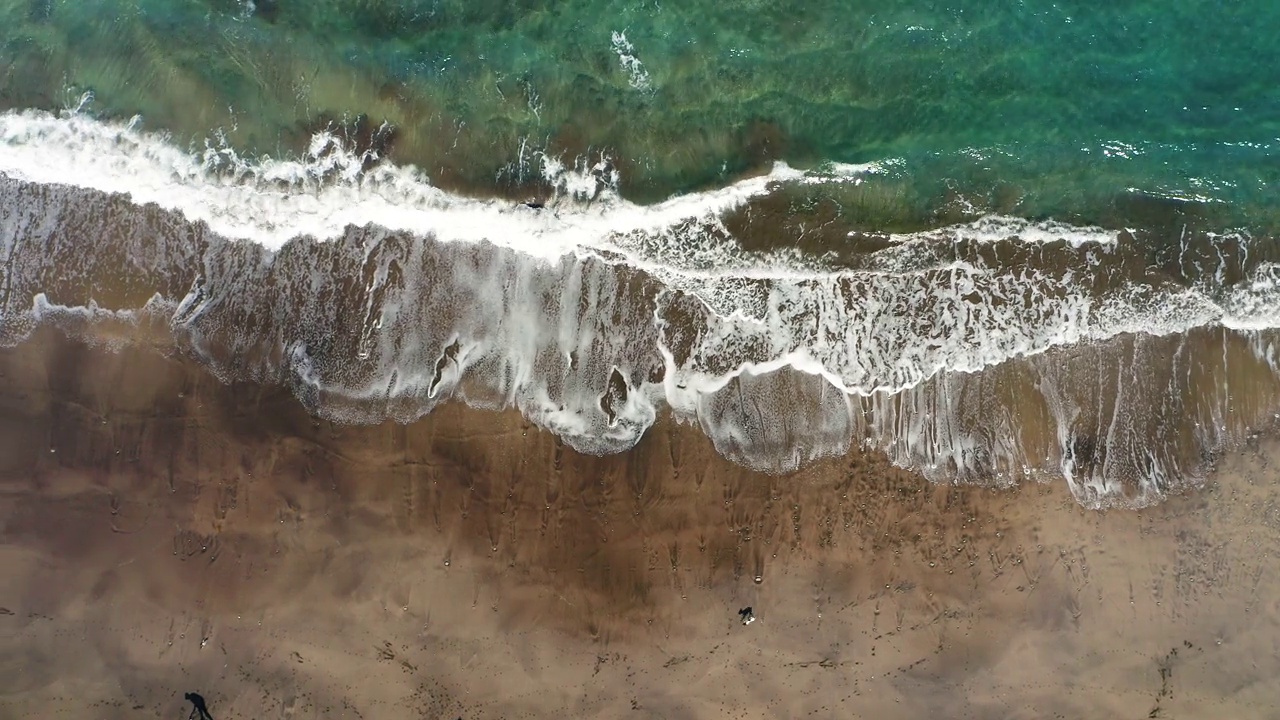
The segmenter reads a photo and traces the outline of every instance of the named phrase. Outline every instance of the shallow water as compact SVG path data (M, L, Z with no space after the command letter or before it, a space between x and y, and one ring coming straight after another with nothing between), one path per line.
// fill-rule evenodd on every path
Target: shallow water
M140 113L147 127L174 131L181 145L221 132L238 148L274 154L303 150L312 132L330 122L367 116L366 130L387 121L396 127L394 155L440 180L479 189L520 186L537 176L534 151L569 157L608 153L622 168L625 194L644 199L723 182L775 158L799 164L901 160L905 169L895 214L911 217L939 209L952 195L1004 212L1093 222L1123 214L1128 194L1250 205L1252 212L1269 213L1268 186L1276 181L1274 156L1280 129L1279 51L1270 40L1280 29L1280 10L1261 0L1225 5L1207 0L1097 4L1073 2L690 2L455 2L451 0L334 0L312 3L207 0L79 3L37 0L6 3L4 52L13 63L1 89L8 106L57 108L92 90L100 111L122 118Z
M139 323L160 328L224 378L287 384L314 411L346 422L411 421L451 398L490 408L512 406L583 453L626 452L664 413L700 426L726 456L751 468L783 473L856 446L884 449L894 461L936 480L1000 484L1061 477L1085 505L1146 504L1201 478L1217 457L1275 419L1280 286L1273 191L1280 117L1272 33L1280 13L1268 4L1128 3L1102 9L1065 4L659 4L344 2L8 3L4 100L12 109L0 117L0 172L5 173L3 341L16 344L43 321L126 339Z

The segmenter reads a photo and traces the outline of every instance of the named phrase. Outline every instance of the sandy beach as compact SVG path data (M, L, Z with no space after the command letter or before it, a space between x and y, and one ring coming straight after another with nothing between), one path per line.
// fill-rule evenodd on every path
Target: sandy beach
M580 456L514 413L481 412L453 403L412 425L340 426L314 419L283 389L221 384L195 363L139 346L112 352L41 331L17 348L0 350L0 704L0 717L183 718L190 710L184 692L202 693L214 718L1126 718L1273 717L1280 690L1280 446L1264 437L1221 461L1206 485L1143 511L1083 509L1060 482L1006 490L932 485L858 451L783 477L754 474L721 459L698 429L660 421L631 452L603 457ZM757 620L743 626L737 613L748 606Z

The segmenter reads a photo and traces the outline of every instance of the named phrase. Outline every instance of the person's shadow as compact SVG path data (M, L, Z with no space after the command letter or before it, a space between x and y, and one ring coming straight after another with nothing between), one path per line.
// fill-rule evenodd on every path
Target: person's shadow
M194 707L188 717L188 720L213 720L208 710L205 699L198 693L189 692L184 695L185 699L191 702Z

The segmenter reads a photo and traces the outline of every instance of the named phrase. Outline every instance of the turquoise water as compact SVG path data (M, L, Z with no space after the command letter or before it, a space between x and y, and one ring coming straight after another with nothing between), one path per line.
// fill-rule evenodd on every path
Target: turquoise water
M89 3L54 0L9 0L0 10L5 65L0 97L8 107L62 108L92 89L94 112L110 116L141 115L146 126L198 143L218 131L240 149L282 155L299 152L315 128L364 116L397 127L392 158L421 166L435 181L481 192L519 192L536 179L522 160L535 148L570 157L608 154L621 170L623 194L643 201L721 183L780 158L796 165L896 159L875 218L886 225L926 224L957 201L1000 212L1122 225L1133 216L1155 222L1205 218L1209 225L1272 225L1271 190L1280 175L1280 5L1262 0L1151 2L803 2L791 1L641 2L421 0L262 0L105 0Z

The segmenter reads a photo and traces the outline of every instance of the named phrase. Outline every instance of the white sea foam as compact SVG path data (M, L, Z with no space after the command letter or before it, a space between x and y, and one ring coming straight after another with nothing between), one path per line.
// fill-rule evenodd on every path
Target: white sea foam
M301 393L321 393L409 420L451 395L475 404L514 406L583 452L617 452L635 444L664 408L704 429L723 454L758 469L789 470L814 459L846 452L852 439L885 449L895 460L941 477L1009 476L1026 464L1055 465L1081 499L1115 497L1120 474L1142 472L1153 492L1168 486L1169 461L1128 460L1099 470L1078 457L1084 423L1135 424L1137 400L1099 410L1077 392L1083 382L1040 356L1129 334L1159 339L1217 325L1257 333L1280 327L1280 266L1259 263L1243 282L1225 285L1225 254L1199 285L1116 284L1109 274L1132 233L999 216L909 234L890 234L854 268L795 251L745 252L722 223L727 213L784 185L855 182L879 174L882 165L827 166L806 173L778 162L769 173L644 207L619 197L617 172L607 160L566 162L542 156L542 176L558 193L544 210L457 195L434 187L420 172L351 153L332 134L318 134L303 160L246 160L218 144L192 154L131 125L23 111L0 115L0 174L29 182L121 193L207 224L216 235L278 251L296 237L353 242L349 227L375 226L416 236L409 258L382 256L375 232L351 261L366 270L358 318L324 306L324 268L298 269L314 289L299 292L306 304L278 317L280 324L307 327L359 323L355 357L336 362L299 332L262 351L252 343L221 357L209 337L225 343L237 320L219 316L231 298L260 292L241 266L209 267L172 313L174 326L217 368L256 363L271 377L275 362L287 363ZM1038 393L1058 429L1053 448L1036 460L1020 444L1017 417L976 418L983 373L1017 358L1035 370ZM1054 261L1001 263L981 249L1002 243ZM6 227L0 247L11 259L29 225ZM657 286L638 299L629 274L641 273ZM29 318L50 317L54 306L38 299ZM440 247L461 260L440 260Z
M767 191L773 183L798 180L806 174L779 162L772 171L716 190L677 197L653 206L641 206L619 199L602 166L570 168L556 158L544 157L544 175L573 200L595 200L589 205L577 203L561 212L539 212L505 201L466 198L435 188L417 168L384 164L362 173L364 158L341 148L337 138L325 132L314 137L309 155L302 160L244 159L227 149L211 147L196 155L179 149L164 136L142 132L134 124L100 122L80 114L58 117L42 112L30 111L0 114L0 173L30 182L65 185L131 195L135 202L174 210L228 238L250 240L275 250L298 235L322 239L340 237L347 226L375 223L385 228L433 235L440 242L488 242L548 260L594 245L614 234L658 232L692 219L716 217Z
M611 35L611 46L619 61L621 67L628 76L630 87L640 90L649 90L651 85L650 75L644 67L642 62L636 57L634 45L627 39L625 32L613 31Z

